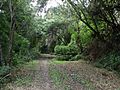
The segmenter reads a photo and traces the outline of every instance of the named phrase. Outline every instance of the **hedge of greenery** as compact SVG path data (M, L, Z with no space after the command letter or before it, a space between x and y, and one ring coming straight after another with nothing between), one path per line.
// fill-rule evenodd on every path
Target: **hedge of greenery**
M76 45L66 45L68 46L61 45L57 45L54 50L56 55L58 55L57 59L60 60L70 60L70 59L78 54L78 49Z
M96 66L106 68L109 70L115 70L120 71L120 52L111 52L107 54L98 60L97 59Z

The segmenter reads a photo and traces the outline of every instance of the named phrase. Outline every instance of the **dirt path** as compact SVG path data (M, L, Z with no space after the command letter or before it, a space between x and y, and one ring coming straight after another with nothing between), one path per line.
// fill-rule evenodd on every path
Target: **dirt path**
M51 64L50 69L51 67L51 72L54 72L50 75L57 77L53 77L51 78L53 79L55 83L60 83L55 85L58 85L58 87L63 87L65 88L61 90L120 90L120 78L113 72L107 71L106 69L102 69L95 67L90 64L89 65L86 61L82 61L82 60L80 61L73 61L67 62L63 64ZM58 88L57 90L59 90ZM57 78L57 81L56 79Z
M120 90L120 79L117 75L112 72L108 71L104 69L100 69L93 66L89 64L84 61L79 61L60 63L62 62L57 63L47 58L41 58L41 59L34 62L35 63L30 64L24 68L22 72L20 73L21 75L17 80L7 85L6 89L2 89L5 90Z
M48 72L49 68L48 63L49 63L49 59L45 58L46 59L42 58L41 59L36 61L38 63L34 65L36 66L29 68L31 67L27 67L27 71L26 69L22 71L24 75L23 76L23 80L22 77L15 82L8 84L5 90L56 90L55 88L51 83L51 81L49 77L49 70Z
M51 86L49 77L49 73L48 69L49 71L48 66L48 60L44 60L42 61L41 62L42 66L43 78L45 83L44 84L44 90L53 90L53 88L51 88Z

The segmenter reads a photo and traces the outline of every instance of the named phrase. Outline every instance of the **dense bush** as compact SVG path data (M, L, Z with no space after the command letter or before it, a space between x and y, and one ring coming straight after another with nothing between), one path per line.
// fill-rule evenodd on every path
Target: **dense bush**
M54 53L58 55L57 59L64 60L68 60L75 56L76 54L77 56L78 50L78 49L76 45L70 45L66 46L62 45L57 45L54 50L56 52Z
M14 50L16 53L22 51L22 53L26 53L26 49L27 51L30 45L30 41L26 38L21 35L18 35L16 32L15 37L15 41Z
M93 33L89 30L89 29L84 26L81 31L80 33L81 41L83 47L87 46L92 40L91 34Z
M62 45L57 45L54 50L56 54L63 55L76 55L78 52L77 46L75 45L64 46Z
M30 43L28 39L23 37L24 36L18 35L16 32L15 36L15 40L14 49L13 64L13 65L17 65L25 62L26 60L27 62L30 58L28 57L30 57L29 53L29 49Z
M5 75L9 73L10 69L10 67L8 66L4 66L0 67L0 77Z
M56 54L62 54L62 55L66 53L64 52L69 53L66 51L70 51L67 49L70 49L66 47L68 46L61 46L57 45L54 50Z
M9 75L11 68L8 66L4 66L0 67L0 88L4 86L2 85L6 82L10 81Z
M71 55L57 55L56 59L62 61L70 61L73 56Z
M82 54L78 54L76 55L70 59L70 61L79 60L79 59L83 59L83 55Z
M30 53L30 57L33 59L39 58L40 53L39 48L40 47L35 47L31 49Z
M109 53L104 56L97 61L96 66L106 68L110 70L115 70L120 71L120 52L113 52Z

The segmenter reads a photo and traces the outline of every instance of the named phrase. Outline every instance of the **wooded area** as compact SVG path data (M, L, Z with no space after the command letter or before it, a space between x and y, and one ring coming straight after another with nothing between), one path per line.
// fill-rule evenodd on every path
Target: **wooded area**
M17 68L18 65L24 64L32 60L39 59L41 54L51 54L56 55L55 59L61 61L77 61L82 59L96 64L94 65L101 68L105 68L109 70L114 70L120 73L120 0L63 0L57 5L59 6L47 8L48 2L50 0L0 0L0 84L7 80L3 80L4 76L6 79L11 78L5 76L12 72L13 68Z

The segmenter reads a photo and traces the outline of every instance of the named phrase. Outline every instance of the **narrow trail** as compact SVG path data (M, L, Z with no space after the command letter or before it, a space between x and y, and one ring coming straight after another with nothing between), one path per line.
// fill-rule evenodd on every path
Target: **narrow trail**
M49 79L49 75L48 64L48 60L43 60L41 61L42 67L43 75L42 75L45 83L44 84L44 90L53 90L51 87L50 80Z
M52 83L51 85L51 81L49 75L49 64L48 66L50 59L49 58L50 56L45 57L43 54L43 58L42 56L39 60L36 61L37 63L34 67L30 68L29 67L27 71L22 71L25 72L26 75L23 76L28 77L30 77L30 81L31 79L32 81L31 80L29 85L29 80L27 85L25 84L24 86L24 84L19 86L19 85L14 84L16 83L11 83L7 85L6 90L56 90L54 86L53 85Z
M16 82L9 83L6 87L7 88L2 90L120 90L120 80L118 76L114 73L106 70L105 69L101 69L93 66L89 64L84 61L71 61L64 63L61 64L57 63L58 64L54 63L51 64L51 62L55 62L50 60L52 59L43 56L41 59L35 61L36 64L30 68L30 67L24 70L23 71L24 76L16 81ZM19 83L21 84L22 82L22 85L19 85Z

